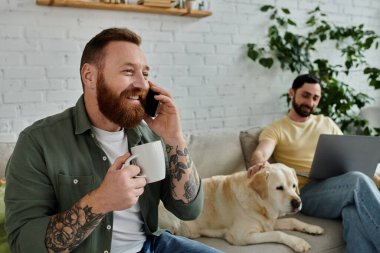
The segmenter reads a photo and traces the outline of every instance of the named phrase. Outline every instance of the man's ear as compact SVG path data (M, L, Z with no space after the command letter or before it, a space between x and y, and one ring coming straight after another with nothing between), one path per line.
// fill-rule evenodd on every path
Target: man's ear
M295 92L293 88L290 88L289 91L289 95L292 99L294 96Z
M82 66L81 73L81 77L84 87L85 87L89 89L95 89L96 87L97 78L98 74L98 69L93 65L86 63Z

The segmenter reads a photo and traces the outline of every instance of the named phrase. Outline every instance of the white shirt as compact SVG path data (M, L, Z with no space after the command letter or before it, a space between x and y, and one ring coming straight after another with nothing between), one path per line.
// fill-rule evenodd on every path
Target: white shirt
M140 251L146 239L146 236L143 228L144 224L140 211L140 207L137 201L135 205L128 209L120 211L113 211L113 224L111 248L111 253L135 253ZM108 157L111 164L113 164L116 158L128 152L128 145L127 136L123 130L116 132L110 132L97 128L93 126L93 130L97 138L97 140Z

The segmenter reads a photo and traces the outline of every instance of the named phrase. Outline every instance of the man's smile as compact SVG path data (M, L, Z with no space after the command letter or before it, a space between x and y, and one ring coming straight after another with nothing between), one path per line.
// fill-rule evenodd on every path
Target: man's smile
M128 99L133 100L139 100L139 96L129 96Z

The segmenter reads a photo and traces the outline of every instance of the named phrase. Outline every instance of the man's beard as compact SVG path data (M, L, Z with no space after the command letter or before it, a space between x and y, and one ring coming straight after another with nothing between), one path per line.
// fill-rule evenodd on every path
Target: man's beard
M295 101L295 97L294 95L292 102L292 106L297 114L302 117L308 117L314 112L314 108L310 107L306 105L300 105Z
M144 109L142 105L145 103L145 91L139 88L135 88L127 90L122 91L120 95L114 94L105 81L103 73L100 73L97 80L97 98L99 109L102 113L105 116L111 121L116 124L124 128L133 128L137 126L142 120L144 116ZM131 104L129 97L131 96L139 96L140 104Z

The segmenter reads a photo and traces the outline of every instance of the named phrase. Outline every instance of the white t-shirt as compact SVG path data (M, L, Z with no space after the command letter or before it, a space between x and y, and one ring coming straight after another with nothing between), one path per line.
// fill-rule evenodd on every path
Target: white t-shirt
M140 207L137 201L135 205L128 209L120 211L113 211L113 224L111 248L111 253L135 253L140 251L146 239L146 236L144 230L144 223L140 211ZM113 164L116 158L128 152L128 145L127 136L123 130L116 132L110 132L94 127L92 128L96 136L97 140L108 157L111 164Z

